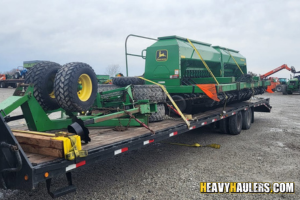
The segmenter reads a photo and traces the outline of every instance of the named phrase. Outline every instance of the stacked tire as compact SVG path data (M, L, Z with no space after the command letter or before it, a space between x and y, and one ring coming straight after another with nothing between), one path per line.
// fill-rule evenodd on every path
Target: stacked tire
M54 88L53 88L55 77L58 71L61 67L62 66L58 64L53 62L40 62L32 67L32 68L28 73L25 79L25 84L33 84L34 88L33 94L36 99L41 106L45 111L58 109L59 108L59 104L57 102L55 98L54 92Z
M33 95L45 111L56 110L54 109L62 108L68 112L84 112L90 109L93 105L97 95L97 93L108 91L129 85L134 85L133 90L133 96L135 101L142 100L148 100L152 103L157 103L157 112L152 114L149 118L149 122L161 121L164 119L165 111L164 103L166 102L166 95L162 89L156 85L144 85L144 81L136 77L117 77L113 79L114 85L104 84L98 84L96 75L93 69L85 63L77 62L68 63L62 66L53 62L41 62L32 67L30 71L27 74L25 81L26 84L33 84L34 88ZM108 98L111 96L121 95L122 93L115 92L117 93L108 94L103 96Z
M116 77L112 79L113 84L122 87L129 85L133 85L133 93L134 99L135 101L140 100L149 100L151 104L152 103L157 103L157 111L156 113L152 113L149 118L149 122L156 122L161 121L164 119L165 113L165 107L164 105L166 101L166 95L161 87L157 85L145 85L144 86L145 82L144 80L137 77Z
M97 92L97 80L96 75L92 68L88 65L84 63L75 62L66 64L62 66L56 63L52 62L40 62L32 67L28 72L25 79L25 84L32 84L34 87L33 95L44 110L44 111L48 111L57 109L61 107L68 112L81 112L86 111L93 105L96 98ZM82 80L82 83L79 88L79 81Z

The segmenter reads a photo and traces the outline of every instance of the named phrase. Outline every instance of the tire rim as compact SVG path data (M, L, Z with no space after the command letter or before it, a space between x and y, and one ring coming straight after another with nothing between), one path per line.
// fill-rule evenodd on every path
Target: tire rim
M49 95L50 97L54 99L55 98L54 89Z
M86 101L91 97L92 91L92 82L90 77L86 74L83 74L79 77L78 82L78 87L77 92L78 98L82 101Z
M281 92L281 87L278 87L277 90L279 92Z
M48 82L47 89L49 93L49 96L53 99L55 99L55 95L53 86L54 84L55 74L53 74Z

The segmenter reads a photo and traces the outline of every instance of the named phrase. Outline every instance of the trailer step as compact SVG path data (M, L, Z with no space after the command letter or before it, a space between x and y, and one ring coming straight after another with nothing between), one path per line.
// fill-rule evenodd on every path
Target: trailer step
M51 183L52 178L46 180L47 190L49 194L52 198L56 198L76 191L76 186L72 184L72 179L71 172L67 172L66 175L68 182L68 186L55 190L57 191L52 192L50 191Z

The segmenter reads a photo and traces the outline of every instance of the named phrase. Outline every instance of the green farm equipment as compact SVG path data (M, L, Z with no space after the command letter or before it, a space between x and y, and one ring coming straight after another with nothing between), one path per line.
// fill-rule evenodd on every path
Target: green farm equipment
M49 62L49 61L35 60L31 61L23 61L23 68L28 69L29 69L35 65L42 62Z
M283 85L287 84L288 80L287 78L279 78L279 81L281 85Z
M281 88L283 95L291 94L295 93L299 93L300 91L300 75L296 76L295 75L296 73L300 73L300 71L296 71L294 67L292 65L291 70L291 71L294 75L292 79L291 77L291 79L287 81L287 83L281 86Z
M156 121L151 118L156 117L157 105L157 96L149 97L145 94L141 93L139 89L135 90L133 85L129 85L125 87L119 87L112 85L106 85L98 84L97 77L93 70L89 65L82 63L71 63L67 64L62 67L59 64L51 62L41 62L32 67L27 76L24 84L20 84L12 96L0 103L0 112L7 122L14 120L25 118L29 131L50 131L68 128L69 132L77 133L87 143L89 140L87 127L95 126L116 127L126 128L129 126L143 126L147 128L149 121ZM19 116L9 117L9 113L21 106L23 114ZM49 115L55 112L61 112L61 117L56 119L49 118ZM165 97L160 99L161 103L165 102L166 97L161 89L160 95ZM144 88L150 87L145 85Z
M97 81L98 79L99 84L106 84L106 82L110 80L110 76L108 75L96 75L97 77Z
M265 88L270 84L270 80L259 80L261 79L247 74L247 69L246 58L241 55L239 51L219 46L211 46L211 44L176 36L159 37L157 40L152 38L134 35L129 35L125 41L126 53L126 65L128 55L141 57L145 59L145 69L144 78L148 79L157 83L164 85L174 100L178 102L178 106L180 110L186 113L191 113L199 110L194 108L200 108L200 110L228 103L248 100L254 95L265 93ZM127 39L131 36L154 40L157 41L145 50L139 55L127 53ZM133 77L117 77L113 79L113 84L122 86L128 84L141 84L140 79ZM146 84L152 84L147 81Z

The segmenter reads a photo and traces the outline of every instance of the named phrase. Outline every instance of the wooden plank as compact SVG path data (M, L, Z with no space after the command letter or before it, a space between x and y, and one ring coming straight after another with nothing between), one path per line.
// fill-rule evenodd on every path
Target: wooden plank
M63 144L63 142L58 140L55 140L51 139L51 137L36 135L32 134L24 133L13 132L14 136L15 136L19 143L25 144L29 144L46 147L49 148L61 149Z
M64 154L63 141L50 139L52 138L48 136L36 135L28 133L13 132L13 133L21 146L25 152L30 153L32 153L44 155L56 157L64 157Z
M30 155L30 157L28 157L29 161L33 164L39 164L45 162L51 161L57 159L57 157L48 156L44 155L29 153L28 152L27 156Z
M27 144L20 144L22 148L25 152L33 153L45 155L56 157L60 157L60 158L64 157L64 154L63 149L57 149L44 147L38 146Z

